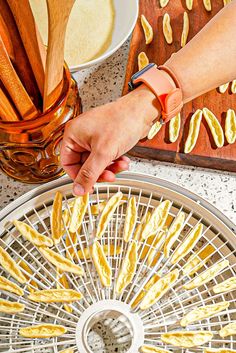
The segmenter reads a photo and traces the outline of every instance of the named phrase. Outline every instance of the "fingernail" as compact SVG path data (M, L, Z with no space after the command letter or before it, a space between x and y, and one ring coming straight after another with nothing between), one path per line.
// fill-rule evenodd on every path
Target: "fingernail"
M79 196L81 196L85 194L85 190L84 190L83 186L77 183L74 183L73 187L73 191L74 195Z

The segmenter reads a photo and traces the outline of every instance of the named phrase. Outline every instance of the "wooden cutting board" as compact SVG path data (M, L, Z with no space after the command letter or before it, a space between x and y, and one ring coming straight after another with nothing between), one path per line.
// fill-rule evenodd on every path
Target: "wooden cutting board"
M209 129L203 118L197 143L193 151L189 154L183 154L184 146L188 133L190 117L198 108L206 107L214 112L224 128L226 111L231 108L236 110L236 95L231 94L230 87L227 93L221 94L216 90L210 92L185 105L182 111L182 123L179 138L175 143L170 143L169 138L169 124L164 125L159 133L152 140L141 142L129 152L134 156L181 164L197 166L236 172L236 144L230 145L226 142L222 148L216 148ZM161 65L175 52L181 48L180 42L181 38L183 22L183 15L184 11L188 11L190 22L190 31L188 41L223 7L223 0L211 0L212 4L212 10L210 13L205 10L202 0L194 0L194 5L192 11L187 10L185 4L185 0L170 0L168 5L161 10L158 0L140 0L140 14L144 14L152 26L154 31L154 40L150 45L146 45L140 21L140 15L134 31L131 42L123 94L128 93L128 83L133 73L138 71L137 57L140 52L145 51L150 61ZM168 45L165 41L162 29L162 22L163 16L166 12L170 15L173 32L173 44ZM199 77L200 80L207 80L207 77ZM224 50L224 43L222 43L222 50Z

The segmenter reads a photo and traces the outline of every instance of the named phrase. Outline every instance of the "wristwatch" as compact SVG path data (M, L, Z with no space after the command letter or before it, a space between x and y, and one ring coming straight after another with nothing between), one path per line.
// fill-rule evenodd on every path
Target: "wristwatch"
M181 110L183 106L183 100L182 91L179 84L177 79L173 73L170 69L164 66L157 67L157 64L151 63L144 68L140 71L136 73L131 77L131 81L129 83L129 88L132 90L141 84L145 84L155 95L159 101L162 109L160 121L163 124L167 122L178 114Z

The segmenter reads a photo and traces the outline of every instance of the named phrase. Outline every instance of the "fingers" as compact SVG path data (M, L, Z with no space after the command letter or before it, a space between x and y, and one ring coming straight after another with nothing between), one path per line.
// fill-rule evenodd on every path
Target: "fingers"
M91 152L91 153L82 166L77 175L74 181L74 185L73 190L74 194L79 196L91 191L94 185L108 165L109 165L111 161L110 160L108 154L97 152Z

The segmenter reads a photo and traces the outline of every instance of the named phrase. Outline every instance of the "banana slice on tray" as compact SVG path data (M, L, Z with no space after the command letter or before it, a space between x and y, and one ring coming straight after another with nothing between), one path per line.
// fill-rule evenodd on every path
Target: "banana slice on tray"
M227 260L223 260L218 263L215 264L197 276L189 282L184 285L183 288L187 290L191 290L199 287L204 284L205 284L210 281L218 275L221 271L229 266L229 261Z
M149 60L145 52L141 52L138 56L138 67L139 71L140 71L149 64Z
M223 130L218 120L214 114L207 108L203 108L203 114L206 121L210 129L215 143L218 148L219 148L223 147L224 143L224 135Z
M147 138L148 139L150 140L154 138L158 133L162 127L163 125L158 121L154 123L148 133Z
M110 287L111 285L112 275L112 271L103 249L103 248L98 241L95 241L93 245L92 246L92 258L101 282L104 287Z
M168 215L170 209L172 204L170 200L164 200L166 201L161 202L153 211L149 221L145 225L145 226L142 232L142 237L144 240L148 238L150 236L157 233L158 231L162 229L166 222Z
M215 249L211 244L207 245L207 246L190 256L183 268L182 270L184 275L188 275L191 276L193 275L203 267L205 263L209 260L211 255L215 252Z
M116 285L116 292L117 294L121 294L125 287L127 287L132 281L136 271L138 257L137 250L137 243L133 240L129 245L126 255L123 261L121 269L119 273Z
M171 353L171 352L162 348L156 346L148 345L143 345L140 349L141 352L144 353Z
M219 331L219 335L223 338L234 335L236 335L236 321L234 322L233 322L225 326Z
M231 84L231 93L234 94L236 93L236 80L233 80Z
M153 29L152 27L144 15L142 13L141 18L141 23L143 30L145 38L146 44L150 44L152 42L153 38Z
M158 280L148 291L143 300L141 303L140 308L141 310L145 310L149 308L157 302L163 295L167 293L167 292L170 288L177 280L179 276L179 270L175 269L163 277Z
M229 292L227 291L235 290L236 288L236 276L229 278L226 280L218 284L213 287L213 292L217 294L220 293Z
M173 221L167 233L165 242L164 247L164 255L167 259L170 255L170 251L173 245L178 238L184 226L185 222L185 213L181 211Z
M219 86L219 91L222 95L223 94L227 91L229 86L229 82L226 83Z
M28 297L28 299L34 301L34 302L51 303L70 303L81 300L82 299L82 295L81 293L71 289L50 289L46 290L42 290L31 293Z
M64 272L68 272L76 274L82 276L83 274L83 269L79 266L75 264L68 259L57 253L49 248L39 247L39 250L45 258L55 266L59 271Z
M202 118L202 112L199 108L192 116L190 122L188 136L186 142L185 141L184 153L189 153L193 150L195 146L199 135Z
M33 228L27 224L23 222L15 220L13 223L14 224L16 228L25 239L29 241L36 246L46 246L50 247L54 244L53 243L52 239L47 236L43 235L38 232Z
M143 290L136 296L131 305L132 308L135 308L141 301L144 297L146 293L160 278L157 274L154 274L146 284L145 286L144 284L144 290Z
M195 226L183 241L176 249L173 254L171 259L171 263L174 264L178 263L178 262L186 256L194 247L202 236L203 227L204 226L200 223Z
M100 239L106 230L108 224L117 208L119 204L122 199L123 195L121 192L118 192L109 199L101 214L101 216L99 220L97 229L96 233L96 237L99 239Z
M25 307L25 305L17 302L13 302L6 300L0 299L0 312L2 313L13 314L18 313L24 311Z
M142 239L142 233L144 228L149 221L151 217L151 211L150 213L149 211L145 213L142 217L140 223L136 226L133 237L134 240L141 241Z
M177 332L172 332L166 333L161 335L161 339L164 343L172 345L176 347L186 348L190 348L199 346L204 344L210 341L213 337L213 333L209 331L175 331Z
M190 324L210 317L223 311L229 307L230 303L226 301L222 302L220 302L216 304L207 305L203 307L197 308L191 311L182 318L180 322L181 326L185 327Z
M83 219L88 207L89 199L89 195L88 193L83 196L76 197L74 203L71 216L69 230L72 233L74 233L78 230L82 223Z
M160 0L160 7L164 8L164 7L168 5L169 1L170 0Z
M212 9L211 0L203 0L203 3L205 8L209 13Z
M59 325L47 324L43 324L41 325L31 326L22 328L19 330L19 334L24 337L27 338L48 338L60 336L66 333L67 329L63 326Z
M171 24L170 17L168 13L165 13L163 19L163 32L165 39L168 44L172 44L173 40L173 34Z
M21 271L19 267L16 263L6 251L0 246L0 265L14 278L20 283L23 284L27 282L27 280L26 278Z
M29 291L29 292L33 293L35 289L38 289L38 285L36 281L32 278L30 277L33 276L33 272L26 262L25 263L22 259L18 264L20 268L24 270L27 273L24 273L25 278L26 276L27 281L29 281L29 285L27 287ZM35 288L32 288L33 287Z
M62 194L58 191L55 196L52 208L51 216L50 220L51 228L52 238L55 244L58 244L63 234L63 230L62 211ZM49 245L44 245L47 246Z
M127 242L131 239L135 226L137 219L137 212L136 199L134 196L129 199L127 207L125 220L124 225L124 241Z
M186 0L186 6L189 11L191 11L193 7L193 0Z
M0 276L0 290L3 290L21 296L24 294L24 291L15 283L9 280L2 276Z

